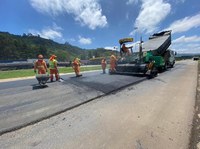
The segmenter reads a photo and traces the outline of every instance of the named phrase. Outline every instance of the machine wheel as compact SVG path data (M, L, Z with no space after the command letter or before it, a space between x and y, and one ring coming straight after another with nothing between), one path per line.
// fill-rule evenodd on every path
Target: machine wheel
M170 68L173 68L175 63L174 61L173 64L170 65Z
M110 68L109 70L109 74L112 75L113 73Z
M163 71L166 71L167 69L167 63L165 63L165 65L163 67Z
M112 72L114 71L111 71L111 69L109 69L109 73L110 75L115 74L116 71Z

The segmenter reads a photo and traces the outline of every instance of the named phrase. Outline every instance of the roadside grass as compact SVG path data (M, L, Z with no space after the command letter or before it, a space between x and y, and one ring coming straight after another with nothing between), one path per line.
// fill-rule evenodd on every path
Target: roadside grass
M34 69L23 69L19 70L14 70L4 71L0 71L0 79L18 78L23 77L27 77L34 76L35 74L33 70ZM101 68L101 66L82 66L81 68L81 72L86 71L96 70L100 70ZM75 71L71 68L73 67L60 67L59 69L59 73L70 73Z

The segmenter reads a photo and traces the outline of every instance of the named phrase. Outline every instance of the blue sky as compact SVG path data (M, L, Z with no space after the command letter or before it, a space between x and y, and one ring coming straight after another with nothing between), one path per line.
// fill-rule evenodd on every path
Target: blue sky
M71 44L86 49L101 48L99 47L108 48L119 47L118 40L127 37L133 37L136 44L141 35L144 41L148 40L148 37L154 33L166 30L172 30L172 44L170 48L177 51L179 53L200 53L200 6L198 0L0 0L0 31L5 31L14 34L21 35L24 33L31 33L61 43L69 42ZM137 46L135 46L135 50L137 51Z

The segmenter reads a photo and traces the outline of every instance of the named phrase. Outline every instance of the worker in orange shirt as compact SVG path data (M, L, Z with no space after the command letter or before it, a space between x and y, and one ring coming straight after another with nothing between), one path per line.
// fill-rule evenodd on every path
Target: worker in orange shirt
M117 59L113 53L110 57L110 70L111 72L115 72L117 70L115 69L116 65Z
M49 64L50 76L51 82L53 82L54 75L53 77L54 74L57 82L59 80L59 76L58 72L57 63L58 63L56 59L58 57L56 55L52 55L49 60Z
M101 61L102 71L103 69L103 74L105 74L107 72L105 71L107 63L105 58L103 57Z
M129 48L126 47L124 43L122 46L123 53L124 52L126 54L130 55L130 51Z
M38 56L38 60L34 63L34 70L35 74L37 69L38 70L38 74L45 74L49 71L47 71L47 67L46 63L43 59L43 55L39 54Z
M72 63L72 68L74 69L76 76L77 77L83 76L82 75L81 73L80 75L80 64L81 66L80 59L79 58L75 58Z

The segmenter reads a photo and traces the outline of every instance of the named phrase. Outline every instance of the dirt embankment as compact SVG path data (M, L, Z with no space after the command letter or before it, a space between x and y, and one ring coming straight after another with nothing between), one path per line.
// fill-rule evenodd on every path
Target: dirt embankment
M198 67L198 76L197 83L196 98L195 109L194 113L195 112L193 120L193 127L191 133L190 144L190 148L188 149L200 149L200 62L199 60Z

